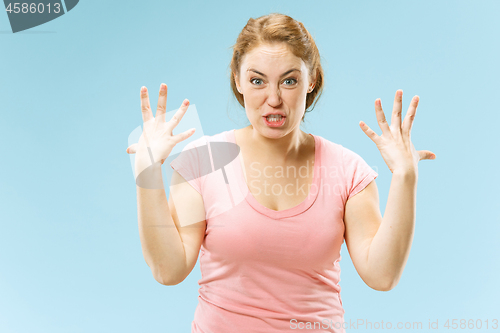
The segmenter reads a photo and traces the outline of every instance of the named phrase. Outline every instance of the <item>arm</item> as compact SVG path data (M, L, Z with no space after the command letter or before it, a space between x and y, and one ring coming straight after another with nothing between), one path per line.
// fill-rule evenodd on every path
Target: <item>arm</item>
M417 178L415 174L409 173L393 173L387 204L382 222L377 232L371 242L368 251L367 264L368 270L371 274L372 280L381 282L385 289L389 290L395 287L399 281L407 261L410 251L413 239L416 216L416 198Z
M161 166L159 162L148 176L158 185L152 187L156 189L147 189L137 186L139 231L144 258L151 269L154 277L160 283L166 285L176 285L183 281L190 273L195 266L204 237L206 228L205 214L202 196L174 170L171 183L176 185L170 187L170 198L167 202L161 174Z
M380 137L362 121L359 126L376 145L390 170L393 174L386 210L383 219L379 211L378 194L375 183L369 185L362 191L347 201L345 218L346 222L346 244L350 246L349 251L358 272L364 281L374 289L386 291L392 289L398 283L409 255L414 232L416 209L416 193L418 174L418 162L423 159L434 159L435 155L431 151L425 150L417 151L411 142L410 134L419 99L418 95L413 98L404 120L401 125L402 97L402 90L397 90L395 97L391 125L388 125L379 98L375 102L375 108L378 122L383 133ZM347 244L347 236L351 245Z
M171 216L164 188L158 189L148 189L137 186L138 219L140 240L144 257L153 274L154 278L160 283L167 285L171 284L174 276L181 275L185 270L186 265L184 248L178 231ZM154 178L156 183L163 184L161 172L161 164L157 163L149 175ZM172 278L167 278L167 271Z
M400 279L408 258L412 243L415 223L416 199L416 176L400 173L394 173L392 180L384 217L382 218L379 208L379 200L377 187L374 180L363 190L347 201L344 220L346 225L346 243L354 265L358 273L365 283L373 289L381 291L387 291L393 289Z
M174 136L172 132L188 109L189 102L187 98L169 122L165 122L167 90L167 85L161 84L156 114L153 118L147 87L141 87L141 109L143 120L143 132L138 143L127 148L128 154L136 154L135 163L135 172L137 189L138 216L140 237L143 255L155 278L159 282L166 285L172 285L180 283L192 270L197 260L205 230L205 216L203 203L201 195L178 174L174 171L171 184L180 184L171 188L170 195L177 200L175 206L173 199L168 202L164 190L161 169L161 165L167 158L176 144L188 138L194 133L194 128ZM179 218L183 223L179 224Z

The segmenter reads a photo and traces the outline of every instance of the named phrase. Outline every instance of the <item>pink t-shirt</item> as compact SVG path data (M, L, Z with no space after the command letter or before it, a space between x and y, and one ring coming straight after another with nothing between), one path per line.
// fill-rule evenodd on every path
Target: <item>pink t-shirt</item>
M250 333L291 332L299 330L310 332L344 332L344 311L340 294L340 252L344 237L344 210L347 199L361 191L378 175L359 155L344 147L314 134L315 147L314 177L312 187L303 189L308 195L304 201L295 207L280 211L274 211L260 204L250 192L244 178L241 156L235 142L234 129L211 136L205 136L188 144L180 155L170 165L202 195L205 208L207 228L201 248L200 265L202 277L199 281L199 301L192 324L192 333ZM270 195L279 195L279 189L267 188Z

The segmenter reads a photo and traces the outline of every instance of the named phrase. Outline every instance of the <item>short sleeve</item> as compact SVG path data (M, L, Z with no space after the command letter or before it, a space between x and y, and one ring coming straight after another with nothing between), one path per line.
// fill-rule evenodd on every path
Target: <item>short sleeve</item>
M365 188L368 184L378 176L378 173L373 170L360 155L342 146L342 151L345 181L347 185L347 199L355 195Z
M198 193L202 194L203 180L203 176L209 173L211 168L210 159L206 142L196 140L186 145L178 156L177 155L171 163L170 161L170 166L182 176Z

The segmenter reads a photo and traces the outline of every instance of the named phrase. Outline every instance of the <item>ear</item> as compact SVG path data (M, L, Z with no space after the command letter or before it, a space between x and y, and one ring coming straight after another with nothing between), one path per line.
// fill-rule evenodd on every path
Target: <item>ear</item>
M308 94L309 93L313 91L315 86L315 82L311 83L313 84L309 84L308 90Z
M311 80L309 84L308 91L308 92L312 92L313 91L316 84L316 76L314 76Z
M235 73L234 76L235 84L239 93L241 94L241 88L239 84L238 76Z

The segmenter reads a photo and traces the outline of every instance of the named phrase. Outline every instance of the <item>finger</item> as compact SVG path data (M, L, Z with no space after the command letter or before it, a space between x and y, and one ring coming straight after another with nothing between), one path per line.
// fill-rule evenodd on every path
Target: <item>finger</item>
M402 131L405 136L409 136L411 132L412 127L416 113L419 101L419 96L414 96L414 97L411 102L404 122Z
M436 157L436 155L430 151L426 150L420 150L422 151L418 151L418 152L420 159L420 160L427 159L435 159Z
M379 140L380 137L365 123L362 121L361 120L359 124L361 128L365 133L373 142L377 144Z
M379 125L384 135L386 133L390 134L391 132L388 124L386 120L384 112L381 105L381 100L377 99L375 102L376 117Z
M178 134L172 137L175 139L176 144L178 144L180 142L185 140L191 136L195 132L195 128L192 128L182 133Z
M400 136L401 136L401 123L402 101L402 96L403 92L401 89L396 91L393 107L393 109L390 128L391 127L394 131L393 132Z
M153 115L151 110L147 88L144 85L141 89L141 107L143 122L144 123L153 119Z
M189 100L185 99L180 107L171 119L167 122L166 131L167 132L171 135L173 130L178 124L187 110L189 105Z
M167 95L167 85L162 83L160 87L159 97L157 105L157 110L155 115L154 126L152 133L155 133L159 123L165 122L166 107Z
M163 83L162 83L160 87L159 97L158 102L157 109L155 117L156 121L161 122L165 122L166 107L167 99L167 85Z
M138 144L136 143L131 145L126 149L126 152L129 154L135 154L137 150L137 146Z

